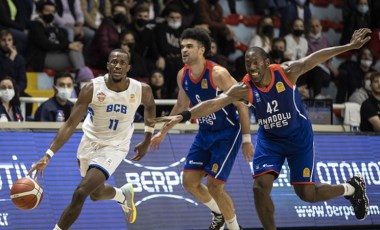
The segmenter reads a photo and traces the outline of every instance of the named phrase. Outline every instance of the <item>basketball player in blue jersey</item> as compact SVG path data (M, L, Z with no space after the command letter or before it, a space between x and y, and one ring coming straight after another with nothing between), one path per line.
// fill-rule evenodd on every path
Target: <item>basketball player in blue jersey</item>
M250 129L248 108L244 103L238 102L226 106L208 115L199 118L199 131L191 147L187 156L183 174L183 184L186 190L212 210L213 220L209 229L224 229L225 221L230 230L240 229L235 213L233 201L224 189L224 182L226 182L243 139L243 154L248 162L254 153L250 138ZM177 101L170 114L176 114L188 108L202 102L216 97L222 91L228 90L236 81L225 68L205 59L211 47L211 39L205 30L197 28L191 28L184 31L180 40L182 59L185 65L178 73L177 82L179 90ZM165 136L158 133L153 137L151 147L157 149ZM208 175L207 186L201 183L205 175ZM240 117L240 122L237 114L236 107Z
M138 154L131 160L139 160L144 157L149 147L154 127L147 119L155 117L156 109L153 95L150 86L127 77L127 73L130 69L130 54L120 49L111 51L107 64L108 74L95 78L81 90L70 117L59 130L46 153L30 170L29 174L37 173L42 176L45 168L56 152L67 142L88 109L88 112L82 127L84 133L78 149L77 157L83 178L74 192L71 202L64 211L54 229L55 230L64 230L69 229L79 216L83 205L89 195L92 201L105 200L114 200L120 203L129 223L134 223L137 214L133 199L134 193L132 185L128 183L119 189L104 183L113 173L128 153L131 139L134 129L134 118L136 111L140 104L144 104L145 136L143 142L137 144L134 150Z
M354 176L345 183L339 185L315 184L313 172L314 162L314 152L312 126L303 107L299 93L295 84L299 76L310 70L319 64L324 62L341 53L362 47L370 38L371 29L363 28L353 32L350 44L323 49L299 60L288 62L281 65L271 64L267 53L259 47L252 47L245 53L245 60L247 73L242 82L235 85L226 92L214 99L200 103L196 106L175 116L154 119L158 122L167 121L161 130L162 135L179 122L198 117L206 116L233 102L240 101L248 102L254 107L259 126L253 162L254 177L255 179L253 187L255 206L261 222L266 230L276 229L274 218L274 205L270 196L274 181L278 176L285 159L287 159L290 170L290 179L296 193L303 201L312 202L325 201L340 196L344 196L351 201L357 219L362 220L366 217L368 210L368 201L365 182L362 176Z

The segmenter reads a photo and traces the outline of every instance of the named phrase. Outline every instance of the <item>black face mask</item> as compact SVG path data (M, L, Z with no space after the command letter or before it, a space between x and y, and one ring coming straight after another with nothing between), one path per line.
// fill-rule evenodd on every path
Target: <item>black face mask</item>
M134 53L133 52L135 48L135 43L133 42L131 43L127 43L127 45L129 48L130 53Z
M209 1L212 5L216 5L214 4L218 3L219 0L209 0Z
M114 19L115 24L120 25L125 25L127 20L126 15L125 15L122 13L118 13L113 16L113 21Z
M298 37L302 36L302 35L304 32L304 30L294 29L292 33L294 36Z
M138 27L144 27L150 22L148 20L140 19L136 19L135 22Z
M52 14L43 14L41 17L45 23L49 24L53 22L54 18L54 15Z
M270 25L265 25L264 27L263 25L262 32L265 36L269 36L273 34L273 31L274 27Z
M284 55L284 51L279 50L275 49L271 51L271 57L274 59L283 59Z

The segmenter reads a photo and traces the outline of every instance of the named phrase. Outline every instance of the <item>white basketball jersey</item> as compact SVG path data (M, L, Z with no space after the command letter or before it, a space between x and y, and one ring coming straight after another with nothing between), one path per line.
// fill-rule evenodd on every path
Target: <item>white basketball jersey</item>
M108 73L107 75L98 77L92 80L93 84L93 95L92 102L89 104L88 113L82 126L85 137L92 142L95 142L104 145L118 145L128 143L132 136L134 129L134 117L137 109L141 103L142 89L141 83L133 79L129 78L130 82L127 90L120 92L113 91L107 88L105 81L108 77Z

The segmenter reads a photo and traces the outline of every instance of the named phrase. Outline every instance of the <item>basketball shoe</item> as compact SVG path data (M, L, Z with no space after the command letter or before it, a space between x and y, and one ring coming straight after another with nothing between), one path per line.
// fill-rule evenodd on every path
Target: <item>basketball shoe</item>
M132 184L126 183L128 184L126 184L120 188L123 193L125 197L125 199L123 203L120 203L121 206L125 214L126 219L130 222L128 223L134 223L136 219L137 213L136 208L134 202L134 190Z
M349 196L345 196L345 198L349 200L353 207L356 218L360 220L364 220L366 218L368 211L369 205L369 201L366 192L366 184L364 179L363 176L359 175L355 175L350 179L346 182L352 185L355 189L355 191L353 195Z
M225 221L223 215L221 214L216 213L212 211L211 213L212 217L212 222L209 228L209 230L222 230L224 229Z

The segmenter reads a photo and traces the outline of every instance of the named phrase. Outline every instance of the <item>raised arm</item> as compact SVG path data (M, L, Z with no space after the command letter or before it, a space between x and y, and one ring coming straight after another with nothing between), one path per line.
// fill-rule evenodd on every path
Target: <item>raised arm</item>
M298 60L284 63L282 67L285 73L291 82L295 84L299 76L310 70L319 64L323 63L337 55L353 49L357 49L361 48L364 44L370 40L370 36L367 35L372 31L367 28L362 28L355 31L352 36L350 43L345 45L326 48L313 53L305 57Z

